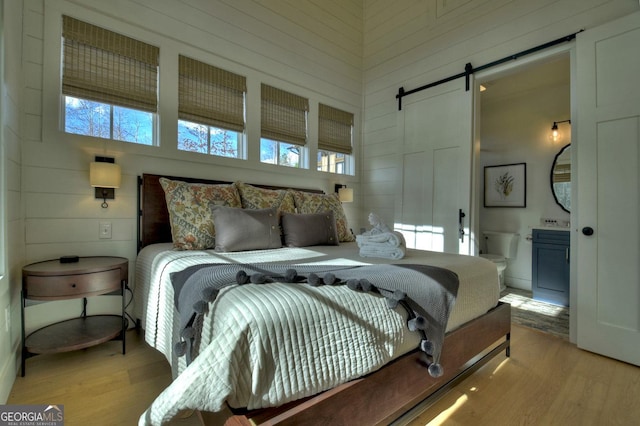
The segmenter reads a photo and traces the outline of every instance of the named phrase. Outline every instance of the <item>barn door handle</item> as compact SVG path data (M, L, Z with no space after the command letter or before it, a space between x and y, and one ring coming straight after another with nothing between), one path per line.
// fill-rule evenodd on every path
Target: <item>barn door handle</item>
M459 237L461 242L464 243L464 234L465 236L464 227L464 219L466 216L462 209L459 209L458 219L459 225Z

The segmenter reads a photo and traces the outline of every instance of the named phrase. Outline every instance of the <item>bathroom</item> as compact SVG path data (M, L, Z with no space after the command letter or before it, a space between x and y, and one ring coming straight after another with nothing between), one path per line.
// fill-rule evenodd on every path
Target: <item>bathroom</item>
M481 92L480 133L481 137L479 178L480 220L480 231L496 231L518 234L515 258L507 259L507 267L503 276L506 286L524 290L532 291L532 265L533 251L532 236L534 228L552 229L559 227L569 230L570 214L558 205L551 190L550 173L556 156L571 140L570 67L568 53L548 59L542 64L533 64L510 75L482 83L486 90ZM516 207L484 206L484 179L485 167L509 165L526 162L526 207ZM555 141L551 135L553 123L557 122L559 134ZM487 252L486 244L482 240L480 247L483 253Z

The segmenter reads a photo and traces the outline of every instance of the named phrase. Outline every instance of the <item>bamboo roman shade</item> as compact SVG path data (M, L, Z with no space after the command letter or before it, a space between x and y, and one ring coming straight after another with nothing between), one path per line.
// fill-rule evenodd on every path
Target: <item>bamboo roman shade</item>
M179 56L179 96L178 113L180 119L191 121L240 132L244 131L244 96L246 92L246 78L230 72L184 56Z
M264 84L262 84L261 91L261 137L281 142L285 142L297 145L305 145L307 138L306 116L309 109L309 104L308 99L299 96Z
M159 48L142 42L67 16L63 16L63 48L62 93L71 96L151 112L157 112L157 86Z
M552 179L554 183L571 182L571 164L565 163L559 163L554 166L553 170Z
M318 143L318 149L342 153L349 155L352 153L352 131L354 120L353 114L323 104L319 104Z

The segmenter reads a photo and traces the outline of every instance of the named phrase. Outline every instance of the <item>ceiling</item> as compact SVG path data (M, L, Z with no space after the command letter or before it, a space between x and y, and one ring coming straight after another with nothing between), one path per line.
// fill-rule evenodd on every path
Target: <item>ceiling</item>
M570 80L570 63L568 54L540 63L531 65L522 70L517 70L512 74L493 80L484 82L481 84L487 88L481 95L483 102L496 100L512 96L519 93L524 93L546 87L569 84Z

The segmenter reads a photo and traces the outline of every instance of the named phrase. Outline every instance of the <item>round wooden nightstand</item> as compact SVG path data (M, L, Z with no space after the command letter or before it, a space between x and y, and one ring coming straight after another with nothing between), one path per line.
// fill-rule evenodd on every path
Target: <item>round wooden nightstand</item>
M58 259L34 263L25 266L22 271L23 278L22 295L22 376L24 376L26 359L37 354L55 353L82 349L114 339L122 339L122 353L125 354L125 334L127 327L127 321L125 315L125 291L128 280L128 259L120 257L98 256L94 257L79 257L75 262L63 263ZM39 329L25 337L25 309L27 300L49 301L75 299L83 298L84 308L81 316L49 325ZM87 297L118 293L122 299L122 310L120 315L86 315Z

